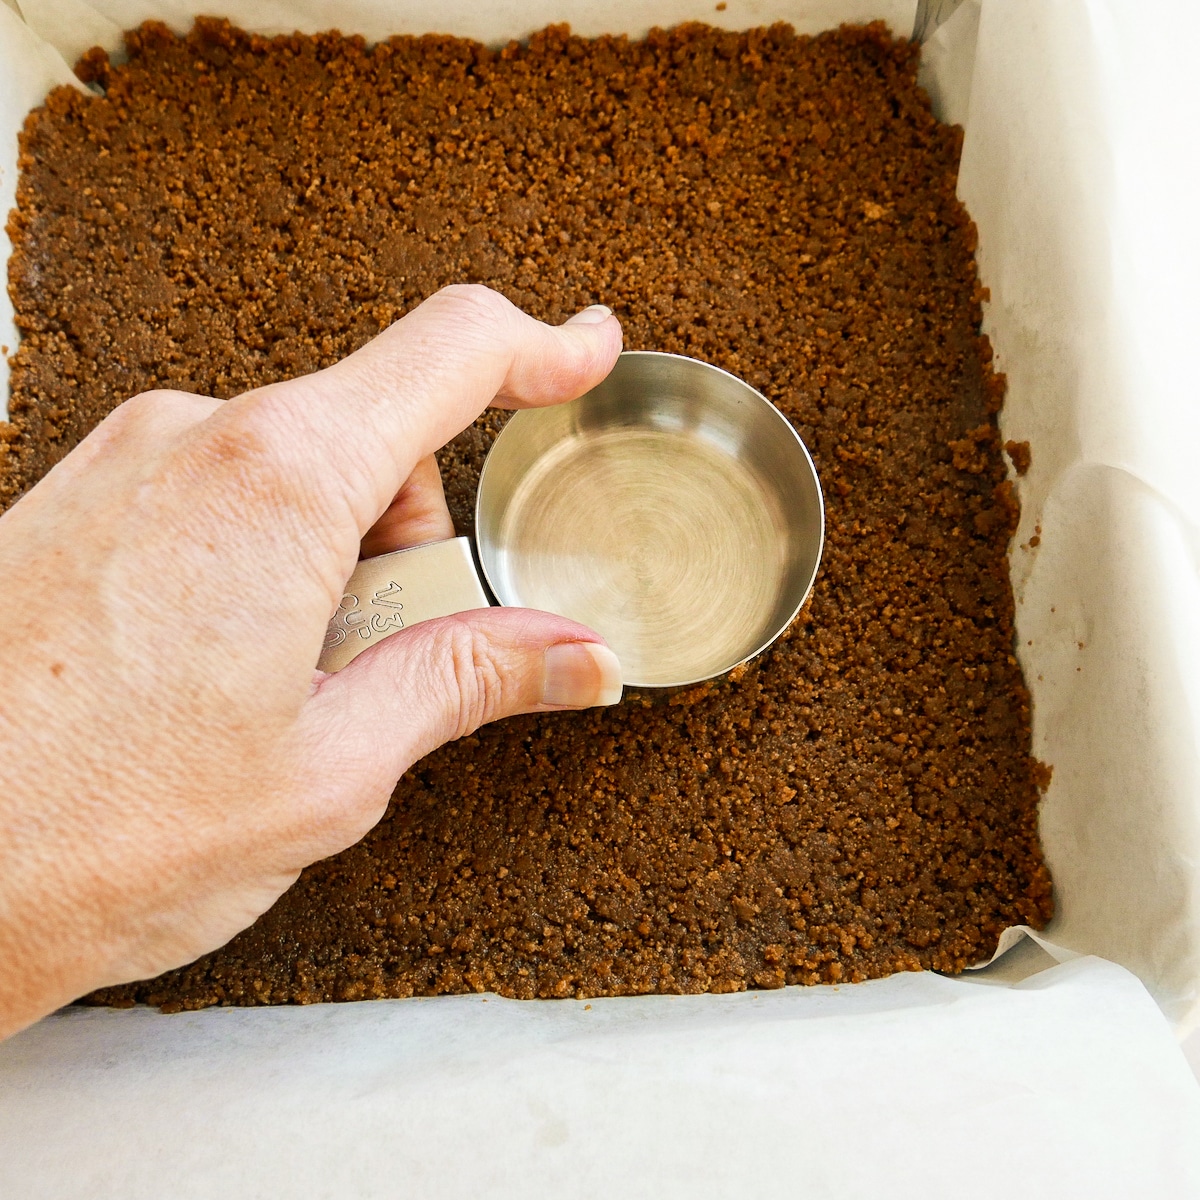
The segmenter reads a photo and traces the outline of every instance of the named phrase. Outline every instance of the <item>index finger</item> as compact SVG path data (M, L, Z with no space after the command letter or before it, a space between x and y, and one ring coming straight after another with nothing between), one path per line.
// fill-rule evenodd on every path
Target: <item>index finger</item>
M533 319L495 291L475 284L444 288L345 360L317 373L254 390L230 402L214 419L231 421L260 441L273 459L287 463L291 480L324 494L331 488L352 512L359 539L387 507L418 462L463 430L491 403L520 407L552 405L580 396L608 375L621 349L621 326L606 308L589 309L556 328Z

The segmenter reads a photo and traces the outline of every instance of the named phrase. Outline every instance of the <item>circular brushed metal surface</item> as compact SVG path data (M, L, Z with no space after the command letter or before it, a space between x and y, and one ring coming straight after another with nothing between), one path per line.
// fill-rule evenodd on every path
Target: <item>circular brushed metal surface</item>
M802 606L815 578L823 543L823 504L815 469L799 437L779 411L751 387L718 368L682 356L626 351L603 383L573 403L516 413L495 442L483 468L477 500L477 542L481 564L491 589L502 604L543 609L580 621L602 634L621 660L626 683L636 686L677 686L717 676L760 652L784 630Z

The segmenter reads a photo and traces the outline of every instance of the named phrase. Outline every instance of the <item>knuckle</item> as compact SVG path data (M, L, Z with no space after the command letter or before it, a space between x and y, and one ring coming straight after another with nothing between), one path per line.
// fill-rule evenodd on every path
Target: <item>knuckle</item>
M336 454L325 453L319 416L314 417L304 391L308 385L296 380L296 387L263 394L242 409L223 431L222 448L227 451L232 462L242 458L278 495L292 495L299 507L321 514L324 521L341 521L353 506L352 497L371 491L372 460L369 451L351 440L341 443ZM357 525L357 513L349 517Z
M504 711L505 681L493 655L488 637L464 621L451 619L438 634L442 642L440 658L449 673L447 693L451 700L450 724L453 738L466 736Z
M204 479L226 496L235 497L248 515L253 512L269 513L277 520L287 512L308 513L317 497L302 469L302 456L287 438L278 436L270 424L245 411L227 410L198 436L179 448L178 461L187 464L190 472Z
M137 395L127 400L115 409L112 416L117 423L129 426L161 425L165 423L175 424L182 418L188 418L194 413L198 398L188 393L165 389L154 389Z
M447 317L454 321L490 328L507 323L512 310L512 304L497 292L481 284L453 284L445 287L434 295L433 300L439 310L445 309Z
M225 419L215 423L207 430L197 449L213 467L232 467L236 469L250 469L258 472L269 471L276 467L280 449L268 435L269 429L243 412L224 414Z

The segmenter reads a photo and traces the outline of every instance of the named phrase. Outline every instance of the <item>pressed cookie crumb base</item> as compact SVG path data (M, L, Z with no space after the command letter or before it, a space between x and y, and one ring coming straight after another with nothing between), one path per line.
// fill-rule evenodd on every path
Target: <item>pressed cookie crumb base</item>
M991 953L1004 926L1047 920L1052 896L1036 833L1038 784L1047 778L1029 755L1029 702L1013 652L1013 604L1005 554L1017 513L994 420L1003 389L981 335L973 227L954 194L960 132L936 123L915 81L917 49L874 26L801 39L782 26L737 35L691 25L638 42L576 39L556 27L498 53L451 37L396 38L372 48L339 34L265 40L204 20L183 40L154 24L130 34L125 66L89 53L80 70L107 90L102 99L59 88L25 128L10 280L20 329L0 496L9 503L125 397L161 385L225 397L335 362L444 283L484 281L549 322L601 301L621 317L627 346L691 354L737 373L779 405L812 449L825 486L829 521L824 564L810 605L773 649L720 681L671 694L630 694L618 708L505 721L433 753L405 775L383 820L357 847L311 867L271 911L221 950L155 980L96 992L92 1002L187 1008L489 990L520 997L711 991L863 979L921 967L955 972ZM453 515L467 533L480 463L503 417L489 413L440 455Z

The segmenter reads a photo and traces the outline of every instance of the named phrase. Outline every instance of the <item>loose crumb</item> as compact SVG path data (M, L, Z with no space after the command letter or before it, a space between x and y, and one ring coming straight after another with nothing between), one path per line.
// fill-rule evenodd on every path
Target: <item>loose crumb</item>
M1004 448L1011 460L1014 468L1018 476L1024 476L1029 470L1032 459L1030 443L1026 441L1018 442L1010 440L1004 443Z

